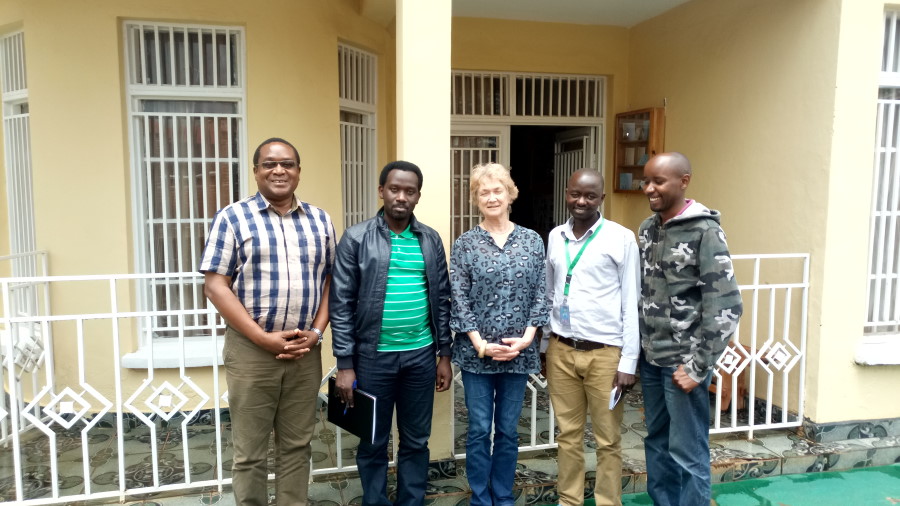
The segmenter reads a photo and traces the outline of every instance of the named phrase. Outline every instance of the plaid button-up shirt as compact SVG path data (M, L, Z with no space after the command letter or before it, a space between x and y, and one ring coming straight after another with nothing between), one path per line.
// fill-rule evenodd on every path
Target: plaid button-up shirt
M336 242L334 226L329 215L323 210L294 198L294 207L283 216L279 215L259 192L254 195L229 205L219 211L215 216L199 267L199 272L213 272L230 277L232 290L254 320L267 332L297 328L308 329L322 300L322 293L325 277L330 274L334 263Z

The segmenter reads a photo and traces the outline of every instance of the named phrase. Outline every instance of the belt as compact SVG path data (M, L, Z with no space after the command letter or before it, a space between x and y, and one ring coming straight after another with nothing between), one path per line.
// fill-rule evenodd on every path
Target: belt
M559 342L573 348L578 351L590 351L604 348L609 346L603 343L569 338L551 332L551 337L555 337Z

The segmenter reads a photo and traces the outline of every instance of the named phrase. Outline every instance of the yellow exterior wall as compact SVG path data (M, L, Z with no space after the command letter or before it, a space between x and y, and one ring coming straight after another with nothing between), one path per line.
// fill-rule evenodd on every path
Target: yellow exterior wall
M827 219L825 227L825 252L823 274L821 341L818 352L816 377L810 376L810 382L818 388L811 392L811 405L815 407L816 420L868 419L900 416L900 408L895 391L900 379L900 366L856 366L851 360L861 335L866 309L866 283L873 169L877 89L882 49L885 2L869 0L842 0L840 14L840 45L837 55L837 72L834 107L834 137L830 152Z
M451 61L454 69L473 70L512 71L599 75L607 76L607 116L605 142L605 169L606 189L605 214L615 221L620 221L622 217L620 209L626 198L612 192L613 127L614 117L617 112L659 104L631 103L628 99L628 30L620 27L579 25L458 17L453 19L453 44Z
M379 56L378 111L378 160L382 162L393 156L394 74L394 37L391 31L359 15L357 1L277 0L261 4L237 0L161 1L155 0L70 2L59 0L5 1L0 9L0 26L22 26L25 31L30 99L37 248L50 251L50 275L121 274L135 272L126 94L123 78L122 20L137 20L242 26L245 30L246 65L247 177L248 195L256 191L248 160L259 141L275 135L293 141L301 153L303 169L298 193L300 198L328 210L341 234L342 224L337 49L339 39L375 53ZM95 313L110 311L109 297L101 283L54 289L52 302L55 314ZM76 378L74 326L58 325L55 329L57 361L58 384L71 384ZM96 365L116 363L108 337L109 326L90 334L89 355ZM135 350L139 343L131 327L125 327L120 341L123 354ZM125 371L125 390L133 388L146 376L146 370ZM127 288L119 298L122 309L133 304L133 292ZM112 399L112 383L96 386ZM324 353L326 371L334 362L329 349ZM206 386L212 377L202 374L194 380ZM5 220L0 233L7 235Z
M886 401L900 378L900 367L860 367L853 363L855 347L863 332L866 290L866 269L877 81L881 47L883 2L839 0L743 0L737 1L695 0L635 27L630 34L630 103L657 103L667 98L666 149L684 152L692 160L694 175L688 194L711 207L721 210L732 253L811 253L806 417L819 422L900 417L900 404ZM636 227L649 212L645 198L634 196L623 211L627 226Z

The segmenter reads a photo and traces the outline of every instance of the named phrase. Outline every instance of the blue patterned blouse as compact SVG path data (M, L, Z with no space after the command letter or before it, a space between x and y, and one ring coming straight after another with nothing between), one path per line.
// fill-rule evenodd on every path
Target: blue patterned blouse
M550 308L545 289L545 250L540 236L532 230L515 225L503 248L499 248L488 232L478 225L457 238L451 250L450 275L452 298L451 328L456 334L452 350L452 361L463 370L474 373L535 373L540 371L538 339L511 361L495 361L489 357L479 359L466 331L478 330L482 338L496 344L506 337L521 337L528 326L541 327L548 322Z

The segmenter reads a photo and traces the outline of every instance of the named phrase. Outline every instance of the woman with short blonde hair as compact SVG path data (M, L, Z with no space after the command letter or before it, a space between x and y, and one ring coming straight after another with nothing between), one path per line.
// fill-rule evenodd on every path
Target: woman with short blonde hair
M472 168L470 176L470 188L469 196L472 205L478 207L478 192L483 180L492 179L501 183L505 186L510 199L510 208L513 201L517 199L519 191L512 178L509 169L498 163L488 163L476 165Z

